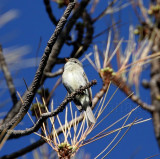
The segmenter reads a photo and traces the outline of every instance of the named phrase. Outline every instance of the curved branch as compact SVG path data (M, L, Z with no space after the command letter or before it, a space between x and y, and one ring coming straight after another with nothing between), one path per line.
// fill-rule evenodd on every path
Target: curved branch
M60 35L52 49L52 50L51 54L49 58L46 66L44 72L51 72L52 69L55 65L57 61L57 58L63 45L64 45L65 41L74 25L79 17L80 17L90 0L82 0L79 5L75 10L73 15L72 16L69 20L65 28ZM46 77L45 74L42 78L41 83L41 85L44 81ZM66 51L66 56L68 55Z
M64 110L66 105L71 101L73 100L76 95L81 93L82 92L86 89L96 84L97 82L96 80L92 80L90 83L86 84L87 85L79 89L67 96L61 104L52 112L43 113L38 120L34 125L34 126L25 130L9 130L6 132L10 134L10 138L16 138L21 137L25 135L28 135L39 130L39 129L42 125L45 120L50 117L55 116Z
M132 92L124 80L119 76L113 76L106 71L102 71L101 74L102 80L103 78L104 83L107 83L111 81L113 82L113 84L120 88L126 95L130 97L131 100L139 105L144 109L151 113L154 111L155 111L155 107L153 105L149 105L144 102L138 97L134 94Z
M45 76L49 78L57 77L58 76L62 74L63 72L63 68L61 68L56 71L52 73L50 72L44 72Z
M85 10L82 15L82 18L84 22L84 24L86 28L86 35L84 39L83 38L82 50L81 48L79 52L79 46L76 51L76 47L71 54L71 57L79 58L88 48L92 42L93 38L94 30L92 20L90 16L87 12L86 10Z
M7 155L0 157L0 159L11 159L16 158L22 156L31 151L37 148L45 143L46 142L42 139L41 139L36 142L24 148L9 155Z
M151 113L155 110L155 107L153 105L149 105L141 100L139 97L132 93L132 92L127 85L121 78L116 78L116 76L113 80L115 85L121 89L126 95L130 97L131 100L141 106L141 108L145 109L146 110Z
M46 6L46 11L51 21L54 25L58 25L56 24L58 23L55 17L52 12L52 9L50 5L50 0L44 0L45 8Z
M90 16L87 12L85 9L82 15L82 17L84 24L84 26L80 26L78 31L78 35L76 40L70 45L73 45L74 46L73 50L70 56L71 57L66 57L68 58L72 57L77 58L81 57L82 55L88 48L92 42L94 31L92 20ZM56 64L61 64L65 63L65 59L63 58L57 58L56 60ZM45 75L50 75L48 76L53 77L57 76L57 74L53 74L49 72L44 72ZM84 27L85 25L86 33L84 39L83 37ZM83 44L82 42L83 40Z
M53 34L49 40L45 49L44 53L40 62L39 68L38 69L36 73L33 81L29 89L26 93L25 95L24 102L21 107L19 111L14 117L4 121L3 123L0 127L0 132L1 132L15 126L22 120L24 116L27 112L33 99L36 92L40 85L41 78L45 67L47 63L48 58L51 52L52 48L56 41L66 22L68 17L75 5L75 2L70 2L65 11L56 28ZM7 121L9 122L6 122Z

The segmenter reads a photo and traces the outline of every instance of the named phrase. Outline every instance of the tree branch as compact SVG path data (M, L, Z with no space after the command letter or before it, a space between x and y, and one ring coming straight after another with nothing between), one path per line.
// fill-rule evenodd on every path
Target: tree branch
M22 156L31 151L37 148L45 143L45 140L41 139L36 142L24 148L9 155L5 155L1 157L0 158L1 159L11 159L16 158Z
M42 125L45 120L50 117L55 116L64 110L66 105L71 101L73 100L76 95L81 93L82 92L86 89L96 84L97 82L96 80L92 80L92 81L86 84L87 85L79 89L67 96L61 104L52 112L43 113L38 120L32 127L25 130L10 130L6 131L10 134L10 138L16 138L21 137L25 135L28 135L39 130L39 129Z
M12 101L14 105L16 104L18 100L16 94L16 90L14 86L10 71L9 70L7 66L7 64L3 55L2 51L2 47L0 44L0 65L2 70L4 74L7 85L8 86Z
M72 53L71 52L71 57L79 58L88 48L92 42L93 38L94 30L92 20L90 16L85 9L82 15L82 18L85 26L86 28L86 34L83 40L82 48L79 52L79 48L80 46L76 49L75 47Z
M37 148L45 143L46 143L44 139L41 139L36 142L20 150L9 155L7 155L0 157L0 159L10 159L14 158L19 157ZM92 108L94 108L98 102L106 92L108 88L108 84L105 84L101 89L95 96L92 101ZM83 120L83 115L81 115L75 119L71 121L70 121L68 125L71 125L73 128L73 126L75 123L75 122L77 123ZM57 131L57 135L60 135L62 132L62 128L63 130L66 126L64 124L63 126L58 128L56 131Z
M149 106L149 105L144 102L138 97L132 93L132 92L126 83L120 76L113 76L106 71L102 71L101 74L102 80L103 78L104 83L109 83L111 80L113 83L113 84L120 88L126 95L130 97L131 100L139 105L144 109L150 112L151 114L155 109L156 108L152 105Z
M119 79L116 79L116 86L120 88L126 95L130 97L131 100L141 106L141 108L142 108L146 110L151 113L155 110L155 107L153 105L149 105L142 101L139 97L132 93L132 92L124 81ZM115 85L115 82L114 83Z
M27 112L33 99L36 92L40 85L40 83L44 69L47 63L48 58L51 52L52 48L56 41L66 22L68 17L75 5L75 2L70 2L65 11L62 17L57 25L57 26L53 34L49 40L45 49L44 53L40 62L39 67L36 73L33 81L23 100L23 103L18 113L12 118L10 118L10 122L8 119L6 123L6 119L0 127L0 132L1 132L10 128L14 125L15 126L22 120L24 116Z
M44 0L45 8L46 6L46 11L51 21L54 25L58 25L56 24L58 23L55 17L52 12L52 9L50 5L50 0Z
M80 17L88 3L89 3L90 0L82 0L79 5L75 10L72 16L69 20L65 28L60 35L52 49L52 50L51 54L49 58L46 66L44 72L51 72L52 68L55 66L57 59L58 56L62 47L72 28L76 22L79 17ZM42 78L41 83L41 85L44 81L46 77L45 78L45 74ZM66 56L68 55L66 51Z
M53 72L44 72L45 76L49 78L57 77L58 76L62 74L63 72L63 68L61 68L56 71L52 73Z
M81 57L85 51L86 51L92 42L93 38L94 30L92 20L90 16L85 9L82 14L83 24L80 24L79 29L77 29L78 31L77 39L73 42L70 44L74 46L73 50L68 58L72 57L77 58ZM65 63L65 59L63 58L57 58L56 60L56 64L61 64ZM43 73L46 75L46 74L50 76L54 76L57 74L53 75L55 74L51 74L48 72ZM85 29L85 35L83 35L84 31Z

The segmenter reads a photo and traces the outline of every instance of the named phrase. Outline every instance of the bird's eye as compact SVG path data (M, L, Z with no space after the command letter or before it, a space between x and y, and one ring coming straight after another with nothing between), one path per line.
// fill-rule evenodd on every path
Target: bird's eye
M77 61L74 61L74 63L77 63Z

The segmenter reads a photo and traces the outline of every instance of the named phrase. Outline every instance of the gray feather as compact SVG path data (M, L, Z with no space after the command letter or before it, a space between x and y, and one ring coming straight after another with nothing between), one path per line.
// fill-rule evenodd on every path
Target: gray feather
M95 119L94 115L90 106L87 106L87 108L85 112L86 114L87 120L87 124L90 128L91 125L96 123L96 119Z

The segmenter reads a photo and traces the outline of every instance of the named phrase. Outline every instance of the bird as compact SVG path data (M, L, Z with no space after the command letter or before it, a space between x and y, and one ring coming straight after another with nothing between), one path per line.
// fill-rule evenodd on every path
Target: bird
M64 86L68 92L70 94L76 90L79 89L83 86L84 86L88 83L88 79L83 68L83 66L81 62L78 59L74 58L69 58L71 59L66 59L66 62L64 66L64 70L62 76L62 82ZM77 107L77 108L80 112L84 111L85 113L87 124L88 127L92 126L91 125L96 123L96 120L91 108L92 104L92 93L91 88L90 88L83 90L83 93L76 95L73 101Z

